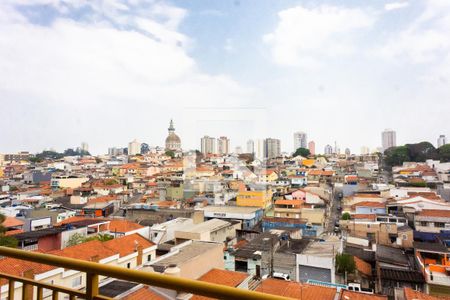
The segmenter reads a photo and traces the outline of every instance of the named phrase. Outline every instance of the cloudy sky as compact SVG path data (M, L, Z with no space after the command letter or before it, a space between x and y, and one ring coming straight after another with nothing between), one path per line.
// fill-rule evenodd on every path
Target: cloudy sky
M230 136L232 146L244 145L248 138L276 137L282 139L282 151L292 151L294 131L306 131L321 153L325 144L337 143L343 149L347 147L357 154L362 146L376 147L381 145L381 131L386 128L396 129L399 144L427 140L435 144L439 134L450 135L450 0L400 1L305 1L223 0L219 1L71 0L1 0L0 5L0 153L28 150L34 152L50 148L61 150L87 142L93 154L106 153L109 146L124 146L134 138L152 145L163 145L170 119L174 119L176 128L185 149L198 148L201 135Z

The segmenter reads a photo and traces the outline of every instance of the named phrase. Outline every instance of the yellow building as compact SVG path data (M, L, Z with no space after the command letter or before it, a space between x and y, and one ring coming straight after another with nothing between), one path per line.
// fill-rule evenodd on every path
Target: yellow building
M306 159L302 160L302 165L307 167L311 167L315 164L315 160L313 159Z
M264 190L262 191L241 191L238 193L236 203L237 201L237 206L244 206L255 207L266 208L272 205L272 191L270 190Z

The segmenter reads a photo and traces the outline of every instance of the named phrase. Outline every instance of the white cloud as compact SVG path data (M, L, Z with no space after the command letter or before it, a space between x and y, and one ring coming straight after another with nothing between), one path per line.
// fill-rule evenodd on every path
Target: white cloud
M161 124L161 140L153 140L152 144L162 144L168 118L182 115L183 108L188 106L242 105L254 92L241 86L229 77L222 75L213 76L200 71L196 63L187 53L182 44L190 38L178 32L178 26L186 13L176 7L160 6L147 8L148 15L144 16L144 11L135 14L130 6L126 8L114 1L109 1L111 10L106 20L99 19L101 7L78 20L70 19L64 12L47 26L38 25L27 20L19 11L8 5L0 6L0 17L4 14L15 16L0 21L0 102L6 113L16 116L22 130L6 132L2 137L5 146L12 151L23 143L32 152L48 147L62 148L76 145L83 140L89 141L94 152L103 152L118 140L125 142L135 137L147 140L152 125ZM126 28L120 27L117 10L128 10ZM42 109L27 117L27 107L38 107ZM3 118L0 122L0 127L6 128L13 119ZM24 131L29 121L39 125ZM110 132L98 132L101 127L108 127ZM33 137L45 133L39 140Z
M450 51L450 1L430 0L423 3L425 7L420 15L403 30L391 33L389 40L382 46L377 51L382 57L396 61L413 63L415 64L437 62L445 55Z
M264 35L262 40L270 45L275 62L282 65L292 65L313 66L318 64L317 56L333 57L352 53L355 49L354 39L358 30L370 28L375 20L373 15L361 9L329 6L324 5L310 9L300 6L295 7L284 10L278 13L279 21L277 26L274 32Z
M390 2L392 3L388 3L384 5L385 10L390 11L399 9L408 7L409 5L409 3L407 2Z

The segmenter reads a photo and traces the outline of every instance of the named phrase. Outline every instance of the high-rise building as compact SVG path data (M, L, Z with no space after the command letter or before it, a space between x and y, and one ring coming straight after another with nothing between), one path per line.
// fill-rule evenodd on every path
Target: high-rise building
M175 130L173 122L173 120L171 120L170 123L170 125L168 129L168 135L165 141L165 146L166 150L176 151L180 151L181 149L181 140L178 135L175 134Z
M234 153L237 154L242 154L243 151L241 146L236 146L235 149Z
M350 154L351 156L351 150L348 148L346 148L345 151L345 155L349 156Z
M294 151L301 147L302 148L307 148L307 134L304 132L295 132L294 135Z
M230 142L228 138L224 136L222 136L217 139L217 150L219 154L224 155L229 154L229 146Z
M369 147L365 146L362 146L360 150L361 155L366 155L370 154L370 150Z
M89 150L88 143L84 142L82 142L81 145L81 151L85 152L89 152Z
M308 144L308 148L310 152L311 155L315 155L315 143L314 141L310 141Z
M394 130L390 129L386 129L386 130L382 132L382 145L383 151L384 151L392 147L395 147L396 145L396 133Z
M446 141L446 136L444 135L440 135L437 141L438 148L448 143Z
M141 147L141 143L134 139L133 141L129 143L128 148L128 155L133 155L140 154Z
M215 154L216 152L216 140L214 137L210 137L206 135L202 138L201 139L201 151L204 155L211 154Z
M327 144L324 149L324 153L325 155L329 155L333 154L333 147L331 145Z
M254 155L256 159L262 160L266 157L265 140L261 139L257 139L254 144Z
M271 138L267 138L264 142L265 156L267 158L272 158L280 156L281 152L281 141L278 139Z
M247 153L255 153L255 144L253 140L248 140L247 143L246 149Z
M123 148L112 147L108 149L108 155L111 156L119 156L124 154L124 148Z

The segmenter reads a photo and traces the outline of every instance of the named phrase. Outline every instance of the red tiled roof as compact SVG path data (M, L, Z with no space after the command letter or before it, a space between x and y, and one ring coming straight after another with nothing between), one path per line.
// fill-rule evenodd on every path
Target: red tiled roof
M3 226L7 228L12 227L23 226L24 224L24 222L14 217L11 217L7 216L2 224Z
M417 214L420 216L437 217L450 218L450 210L446 210L430 209L424 209Z
M352 205L352 208L361 207L370 207L379 208L383 208L385 207L385 203L376 202L366 201L361 201L363 202L359 202Z
M137 229L144 228L145 227L137 223L126 220L118 219L113 219L111 220L110 221L109 230L112 232L126 233L127 232L137 230Z
M5 232L5 236L12 236L17 234L22 233L25 231L21 229L17 229L15 230L10 230Z
M261 292L280 296L289 297L301 300L320 300L325 299L334 300L336 293L336 289L332 288L310 285L297 283L297 282L274 279L269 278L263 281L256 290L257 291Z
M147 287L143 287L122 298L124 300L165 300L166 298L160 296L151 290Z
M249 276L247 273L238 272L218 269L214 268L200 277L197 280L212 283L219 284L232 287L236 287ZM204 296L195 295L190 299L194 300L207 299L212 299Z
M155 245L154 243L146 239L140 235L136 233L129 235L103 242L103 244L106 248L110 249L116 253L119 253L121 257L128 255L136 251L136 246L141 246L145 249Z
M356 268L359 272L363 274L368 276L372 276L372 268L370 264L359 258L355 256L354 255L354 260Z
M303 200L292 200L284 199L280 199L275 201L275 205L292 205L296 207L301 207L304 202Z

